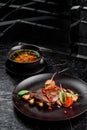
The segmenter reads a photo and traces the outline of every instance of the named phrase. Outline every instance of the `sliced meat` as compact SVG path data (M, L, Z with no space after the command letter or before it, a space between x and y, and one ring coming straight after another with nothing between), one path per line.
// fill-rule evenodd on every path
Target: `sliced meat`
M40 101L48 104L49 103L55 104L53 103L57 102L58 98L58 95L59 91L58 87L53 88L55 89L50 90L46 90L42 88L41 88L37 90L36 91L34 95L34 97Z
M34 95L35 98L41 101L46 103L49 102L48 98L43 94L42 89L43 88L39 89L38 89Z

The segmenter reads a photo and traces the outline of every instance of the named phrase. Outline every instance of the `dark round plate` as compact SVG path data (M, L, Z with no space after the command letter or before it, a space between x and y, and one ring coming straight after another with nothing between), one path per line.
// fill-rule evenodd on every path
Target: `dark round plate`
M57 121L70 119L80 115L81 114L87 110L87 83L86 83L80 79L77 78L69 75L60 74L56 74L54 78L54 81L55 79L57 85L62 84L63 88L69 88L73 90L75 92L79 94L79 98L77 102L75 102L72 106L72 110L69 109L71 108L57 108L52 111L46 110L43 109L45 108L39 109L35 106L30 107L29 104L24 101L17 95L18 91L25 89L30 90L30 91L35 90L43 86L46 80L52 77L53 74L52 73L48 73L46 74L39 74L26 79L17 85L18 86L14 89L12 97L14 105L17 109L19 111L23 114L28 117L45 121ZM64 110L68 111L67 112L67 114L64 114Z
M40 61L41 62L37 65L39 66L32 69L28 69L26 68L24 69L20 67L21 68L18 68L14 66L10 63L9 64L9 60L6 61L6 68L7 72L9 72L11 74L19 76L30 76L36 74L37 74L43 71L47 68L47 64L45 60L44 59L43 57Z

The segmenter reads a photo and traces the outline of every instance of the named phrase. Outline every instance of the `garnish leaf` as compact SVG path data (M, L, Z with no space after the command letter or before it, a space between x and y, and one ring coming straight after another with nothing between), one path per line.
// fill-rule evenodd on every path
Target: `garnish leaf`
M18 92L18 96L21 96L28 93L30 91L26 90L22 90Z
M65 103L66 99L66 93L64 91L60 91L59 94L59 98L61 103Z

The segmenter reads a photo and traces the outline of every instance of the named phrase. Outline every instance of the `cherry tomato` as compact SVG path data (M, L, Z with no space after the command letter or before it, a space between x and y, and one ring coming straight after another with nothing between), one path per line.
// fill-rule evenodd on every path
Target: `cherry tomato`
M64 104L62 105L65 107L69 107L73 102L73 101L71 96L66 96L66 100Z

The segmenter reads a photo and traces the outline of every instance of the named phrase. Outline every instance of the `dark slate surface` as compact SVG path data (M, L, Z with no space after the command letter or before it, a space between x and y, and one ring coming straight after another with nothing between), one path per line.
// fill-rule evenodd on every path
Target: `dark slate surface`
M19 112L15 109L12 100L12 93L17 84L27 77L21 77L13 76L7 73L5 65L7 53L9 50L14 44L10 43L0 43L0 129L3 130L59 130L57 129L64 130L87 130L87 112L84 113L78 117L75 118L70 120L65 121L53 122L45 122L32 119L24 116ZM66 73L74 75L80 78L86 82L87 82L87 60L83 60L79 59L71 58L66 55L64 55L60 53L45 51L44 49L43 54L43 55L47 63L48 67L49 68L42 73L48 72L52 72L59 71L67 67L71 68L65 72L63 73Z

